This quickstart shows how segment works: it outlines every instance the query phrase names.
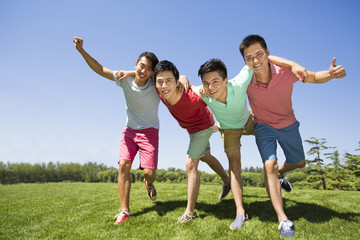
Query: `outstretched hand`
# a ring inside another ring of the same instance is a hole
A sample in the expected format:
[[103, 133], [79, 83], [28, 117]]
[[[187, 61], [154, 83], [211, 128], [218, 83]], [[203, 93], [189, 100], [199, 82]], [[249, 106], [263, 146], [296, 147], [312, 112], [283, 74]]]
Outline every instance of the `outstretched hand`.
[[336, 62], [336, 57], [334, 57], [330, 66], [329, 70], [329, 74], [334, 78], [341, 79], [339, 78], [343, 78], [347, 75], [346, 74], [344, 67], [342, 65], [338, 65], [337, 67]]
[[78, 51], [83, 48], [83, 39], [78, 37], [73, 37], [73, 41], [75, 45], [75, 46]]

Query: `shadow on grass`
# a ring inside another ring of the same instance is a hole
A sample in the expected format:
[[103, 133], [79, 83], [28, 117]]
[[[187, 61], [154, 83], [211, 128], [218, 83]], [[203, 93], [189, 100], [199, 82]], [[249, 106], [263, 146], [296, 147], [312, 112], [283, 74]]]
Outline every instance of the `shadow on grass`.
[[[296, 200], [283, 199], [285, 207], [288, 204], [285, 203], [289, 202], [292, 205], [285, 208], [285, 212], [289, 219], [293, 220], [297, 220], [302, 218], [308, 221], [313, 223], [317, 223], [329, 221], [333, 218], [337, 218], [348, 221], [358, 222], [359, 220], [360, 214], [352, 213], [340, 213], [326, 207], [311, 203], [307, 203], [295, 201]], [[277, 221], [277, 217], [270, 200], [265, 201], [257, 201], [247, 204], [244, 206], [248, 213], [250, 217], [258, 217], [262, 221]]]
[[[204, 212], [204, 213], [199, 215], [199, 217], [203, 218], [209, 215], [213, 215], [219, 219], [233, 219], [236, 211], [234, 202], [233, 198], [229, 200], [224, 200], [216, 204], [211, 204], [199, 202], [196, 203], [196, 210]], [[169, 212], [175, 211], [177, 209], [182, 209], [185, 211], [187, 203], [186, 199], [179, 201], [155, 201], [154, 206], [146, 208], [131, 215], [136, 216], [144, 214], [152, 211], [156, 211], [159, 216], [162, 216]]]
[[[340, 213], [328, 208], [316, 204], [299, 202], [293, 200], [283, 199], [285, 206], [287, 201], [291, 202], [291, 206], [285, 208], [285, 211], [288, 217], [292, 220], [296, 220], [303, 218], [310, 222], [317, 223], [330, 221], [333, 217], [348, 221], [359, 221], [360, 214], [350, 213]], [[196, 210], [203, 212], [200, 216], [202, 218], [209, 216], [215, 216], [218, 220], [229, 219], [234, 219], [236, 210], [235, 204], [233, 199], [226, 199], [215, 204], [211, 204], [200, 202], [196, 203]], [[269, 222], [277, 222], [277, 217], [270, 200], [264, 201], [257, 201], [249, 203], [244, 203], [244, 207], [250, 218], [258, 217], [260, 221]], [[141, 211], [134, 213], [133, 216], [145, 214], [149, 212], [156, 211], [159, 216], [162, 216], [179, 208], [185, 211], [186, 207], [187, 201], [184, 200], [180, 201], [155, 201], [154, 206], [146, 208]], [[265, 197], [258, 197], [262, 199]]]

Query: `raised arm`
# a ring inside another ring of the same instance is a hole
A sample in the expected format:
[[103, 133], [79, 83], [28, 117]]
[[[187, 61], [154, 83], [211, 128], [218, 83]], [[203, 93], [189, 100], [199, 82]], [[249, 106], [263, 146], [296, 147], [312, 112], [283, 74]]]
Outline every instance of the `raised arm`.
[[110, 80], [114, 80], [113, 77], [113, 71], [105, 67], [104, 67], [88, 54], [83, 48], [83, 38], [73, 37], [73, 41], [75, 45], [76, 48], [83, 57], [91, 69], [100, 75]]
[[269, 58], [269, 60], [277, 65], [290, 68], [294, 74], [299, 80], [299, 81], [306, 82], [308, 81], [309, 74], [306, 68], [303, 67], [297, 63], [277, 56], [270, 55]]
[[314, 83], [324, 83], [334, 78], [338, 79], [343, 78], [347, 75], [346, 74], [344, 67], [341, 65], [337, 66], [336, 63], [336, 57], [334, 57], [330, 66], [329, 70], [325, 71], [313, 72], [309, 72], [309, 77], [307, 81], [307, 82]]

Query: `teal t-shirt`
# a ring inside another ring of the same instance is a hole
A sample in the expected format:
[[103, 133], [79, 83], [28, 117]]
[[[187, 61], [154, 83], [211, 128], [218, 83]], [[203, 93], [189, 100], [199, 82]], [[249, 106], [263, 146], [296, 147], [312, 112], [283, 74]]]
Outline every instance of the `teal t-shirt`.
[[221, 129], [238, 129], [244, 127], [248, 119], [250, 114], [249, 110], [247, 106], [246, 94], [247, 88], [253, 76], [253, 72], [248, 66], [244, 66], [238, 75], [234, 78], [228, 81], [227, 90], [226, 104], [211, 98], [207, 97], [202, 97], [199, 93], [199, 87], [195, 88], [194, 90], [202, 99], [209, 107], [215, 116], [218, 122], [218, 127]]

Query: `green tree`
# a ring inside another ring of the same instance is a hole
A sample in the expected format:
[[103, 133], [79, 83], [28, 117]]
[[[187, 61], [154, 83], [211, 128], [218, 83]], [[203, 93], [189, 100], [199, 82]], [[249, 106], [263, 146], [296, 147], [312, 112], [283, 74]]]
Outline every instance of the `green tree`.
[[323, 159], [321, 157], [322, 152], [325, 150], [332, 148], [325, 145], [326, 144], [326, 140], [325, 138], [321, 138], [319, 139], [311, 136], [310, 140], [305, 140], [311, 147], [309, 151], [306, 153], [309, 155], [315, 155], [315, 158], [312, 160], [306, 160], [308, 166], [306, 170], [308, 174], [307, 180], [309, 184], [311, 184], [314, 188], [318, 189], [322, 186], [323, 189], [326, 190], [326, 186], [325, 175]]
[[325, 170], [326, 168], [326, 175], [328, 188], [333, 189], [337, 188], [339, 190], [345, 189], [349, 187], [349, 183], [346, 180], [346, 174], [344, 170], [344, 166], [341, 164], [340, 155], [337, 149], [331, 153], [325, 153], [327, 159], [330, 159], [332, 162], [326, 165]]
[[[345, 155], [346, 161], [346, 168], [352, 172], [356, 177], [359, 177], [360, 175], [360, 155], [353, 155], [348, 153]], [[359, 142], [359, 148], [355, 149], [355, 151], [360, 151], [360, 140]]]
[[[351, 190], [355, 190], [359, 191], [360, 189], [360, 155], [355, 155], [347, 153], [345, 156], [345, 164], [346, 162], [345, 168], [348, 173], [347, 175], [349, 179], [350, 185]], [[355, 151], [360, 151], [360, 140], [359, 142], [359, 148], [355, 149]]]

